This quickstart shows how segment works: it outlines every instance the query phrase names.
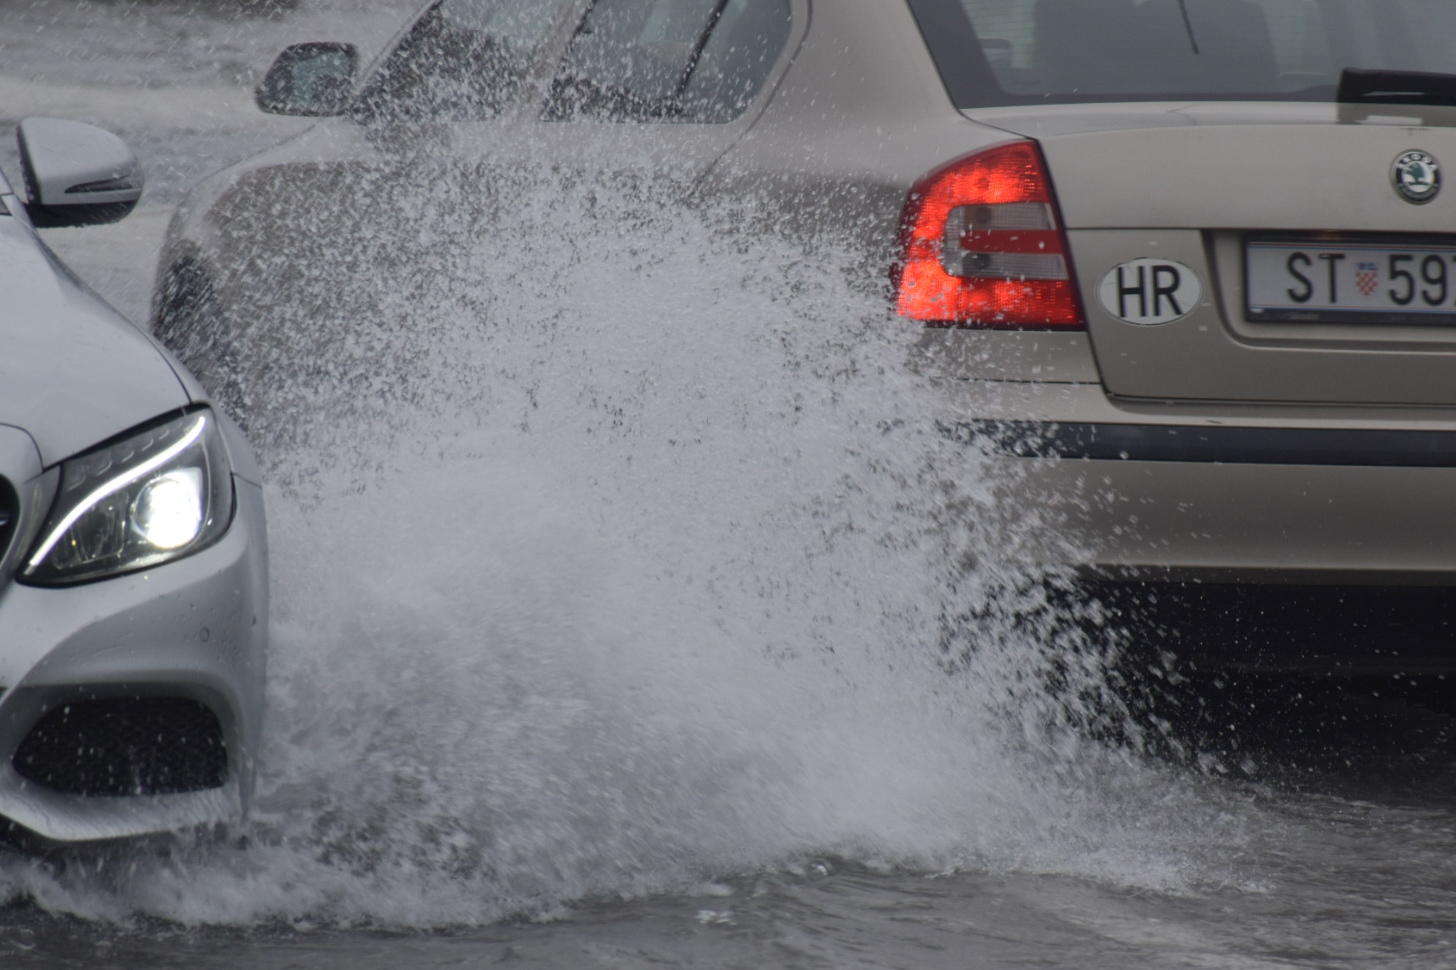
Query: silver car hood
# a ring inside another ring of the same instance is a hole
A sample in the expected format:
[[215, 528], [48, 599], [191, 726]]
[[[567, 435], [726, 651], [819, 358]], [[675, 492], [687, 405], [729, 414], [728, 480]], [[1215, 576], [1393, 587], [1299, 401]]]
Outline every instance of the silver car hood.
[[71, 276], [36, 240], [31, 229], [15, 216], [0, 216], [0, 423], [24, 429], [34, 440], [47, 467], [147, 420], [190, 403], [190, 398], [178, 376], [150, 338]]

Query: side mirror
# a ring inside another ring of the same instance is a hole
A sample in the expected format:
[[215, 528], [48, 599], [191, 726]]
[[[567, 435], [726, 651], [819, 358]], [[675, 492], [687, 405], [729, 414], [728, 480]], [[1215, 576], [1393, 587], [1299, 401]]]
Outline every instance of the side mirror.
[[315, 42], [290, 46], [280, 53], [269, 69], [255, 93], [255, 102], [262, 111], [273, 114], [322, 117], [342, 114], [347, 107], [358, 64], [358, 50], [352, 43]]
[[133, 151], [119, 138], [106, 130], [78, 122], [45, 118], [25, 118], [17, 130], [21, 169], [28, 199], [24, 208], [37, 228], [92, 225], [115, 222], [127, 215], [135, 206], [143, 191], [144, 177]]

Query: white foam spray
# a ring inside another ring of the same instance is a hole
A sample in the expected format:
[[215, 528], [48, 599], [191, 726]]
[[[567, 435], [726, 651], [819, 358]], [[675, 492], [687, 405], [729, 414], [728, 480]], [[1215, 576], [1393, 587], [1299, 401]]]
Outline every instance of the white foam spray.
[[374, 194], [393, 236], [359, 232], [352, 247], [333, 240], [301, 268], [297, 252], [255, 253], [256, 271], [327, 289], [329, 310], [272, 307], [281, 328], [254, 334], [253, 426], [269, 466], [275, 605], [266, 748], [254, 818], [237, 834], [107, 855], [83, 870], [0, 860], [0, 896], [29, 895], [47, 908], [112, 919], [143, 913], [191, 923], [319, 920], [409, 926], [482, 923], [513, 913], [547, 913], [576, 897], [670, 891], [823, 853], [927, 870], [971, 866], [1080, 874], [1140, 885], [1180, 886], [1206, 843], [1237, 841], [1237, 828], [1188, 781], [1090, 742], [1077, 726], [1107, 713], [1098, 656], [1042, 603], [1044, 584], [979, 528], [1015, 490], [975, 448], [947, 440], [934, 425], [943, 400], [907, 366], [915, 334], [830, 239], [735, 231], [722, 212], [643, 203], [637, 188], [544, 175], [498, 191], [489, 231], [451, 226], [452, 207], [472, 204], [440, 186], [404, 205]]

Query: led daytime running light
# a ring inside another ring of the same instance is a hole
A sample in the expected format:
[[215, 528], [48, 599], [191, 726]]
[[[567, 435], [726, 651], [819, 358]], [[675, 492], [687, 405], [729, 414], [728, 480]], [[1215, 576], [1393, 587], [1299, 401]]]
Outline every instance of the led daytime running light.
[[75, 506], [50, 533], [29, 561], [29, 567], [34, 570], [41, 565], [54, 547], [77, 521], [98, 503], [172, 460], [198, 440], [208, 425], [206, 414], [199, 414], [195, 423], [180, 440], [162, 452], [138, 466], [102, 485]]

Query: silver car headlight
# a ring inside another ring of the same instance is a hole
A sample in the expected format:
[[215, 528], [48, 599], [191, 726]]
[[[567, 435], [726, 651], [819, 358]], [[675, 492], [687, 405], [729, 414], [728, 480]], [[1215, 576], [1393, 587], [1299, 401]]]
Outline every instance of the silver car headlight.
[[234, 500], [230, 469], [215, 417], [203, 409], [157, 425], [62, 463], [58, 495], [36, 544], [24, 562], [19, 578], [28, 584], [53, 586], [77, 583], [153, 566], [189, 555], [211, 544], [226, 531], [232, 519]]

